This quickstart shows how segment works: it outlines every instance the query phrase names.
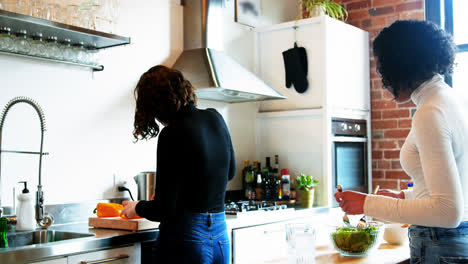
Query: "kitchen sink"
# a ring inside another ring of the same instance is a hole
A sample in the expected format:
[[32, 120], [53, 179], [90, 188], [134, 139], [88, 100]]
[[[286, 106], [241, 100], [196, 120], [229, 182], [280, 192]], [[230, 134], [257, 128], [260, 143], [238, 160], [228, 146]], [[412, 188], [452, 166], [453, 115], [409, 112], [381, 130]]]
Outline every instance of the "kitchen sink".
[[9, 247], [17, 247], [55, 242], [74, 239], [82, 238], [91, 237], [95, 236], [95, 234], [89, 233], [80, 233], [70, 232], [51, 230], [37, 230], [39, 231], [21, 232], [11, 234], [7, 234], [8, 244], [9, 242]]

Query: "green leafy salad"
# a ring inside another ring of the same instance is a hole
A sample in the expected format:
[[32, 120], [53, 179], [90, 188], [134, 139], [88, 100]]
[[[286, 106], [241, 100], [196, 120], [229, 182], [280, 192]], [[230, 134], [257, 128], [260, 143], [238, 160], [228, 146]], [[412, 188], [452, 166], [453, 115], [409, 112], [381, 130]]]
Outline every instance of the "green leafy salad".
[[369, 226], [364, 228], [346, 227], [341, 227], [336, 229], [336, 231], [331, 234], [333, 242], [334, 242], [336, 247], [344, 251], [352, 253], [362, 253], [369, 249], [376, 241], [378, 234], [378, 228], [373, 226]]

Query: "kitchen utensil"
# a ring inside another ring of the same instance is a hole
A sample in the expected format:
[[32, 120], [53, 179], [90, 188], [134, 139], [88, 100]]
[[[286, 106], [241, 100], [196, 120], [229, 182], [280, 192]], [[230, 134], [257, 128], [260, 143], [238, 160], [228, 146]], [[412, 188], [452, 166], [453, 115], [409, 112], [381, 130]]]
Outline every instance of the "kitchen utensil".
[[[351, 227], [353, 226], [350, 223], [349, 218], [345, 212], [345, 215], [343, 217], [343, 222], [344, 222], [346, 226]], [[342, 192], [342, 190], [343, 190], [341, 185], [337, 185], [336, 187], [338, 191], [338, 192]]]
[[156, 172], [152, 171], [145, 171], [147, 172], [142, 172], [135, 176], [134, 175], [134, 179], [137, 185], [138, 193], [138, 200], [150, 200], [153, 195], [155, 191], [156, 181]]
[[[359, 221], [357, 225], [357, 227], [362, 228], [366, 226], [365, 214]], [[372, 194], [377, 194], [378, 191], [380, 187], [381, 186], [377, 185], [376, 186]]]

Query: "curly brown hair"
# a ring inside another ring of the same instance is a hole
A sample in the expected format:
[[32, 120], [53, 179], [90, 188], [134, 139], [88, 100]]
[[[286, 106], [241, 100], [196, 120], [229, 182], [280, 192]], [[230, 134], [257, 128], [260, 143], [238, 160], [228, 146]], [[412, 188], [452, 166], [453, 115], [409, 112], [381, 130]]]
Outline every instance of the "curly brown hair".
[[136, 105], [133, 135], [137, 141], [144, 139], [148, 140], [157, 136], [160, 130], [158, 125], [156, 119], [165, 124], [170, 124], [174, 119], [178, 111], [185, 105], [189, 103], [197, 104], [197, 99], [194, 88], [189, 81], [185, 79], [180, 71], [162, 65], [158, 65], [151, 68], [142, 75], [134, 91]]

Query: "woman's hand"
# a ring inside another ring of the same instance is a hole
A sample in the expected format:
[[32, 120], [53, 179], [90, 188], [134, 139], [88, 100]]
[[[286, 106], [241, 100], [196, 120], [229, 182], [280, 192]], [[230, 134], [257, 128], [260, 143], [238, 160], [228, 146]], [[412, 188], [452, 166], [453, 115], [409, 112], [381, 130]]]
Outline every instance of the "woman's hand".
[[405, 199], [405, 195], [403, 191], [397, 191], [386, 189], [382, 189], [377, 192], [377, 195], [381, 195], [394, 198], [401, 199]]
[[138, 216], [135, 209], [139, 201], [123, 201], [122, 203], [124, 207], [121, 213], [121, 215], [125, 215], [128, 219], [132, 219], [133, 217]]
[[347, 214], [351, 215], [362, 214], [364, 213], [364, 204], [367, 194], [351, 191], [342, 191], [344, 192], [339, 192], [335, 193], [335, 198], [344, 212]]

